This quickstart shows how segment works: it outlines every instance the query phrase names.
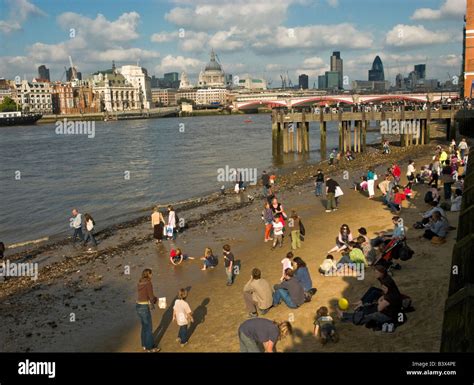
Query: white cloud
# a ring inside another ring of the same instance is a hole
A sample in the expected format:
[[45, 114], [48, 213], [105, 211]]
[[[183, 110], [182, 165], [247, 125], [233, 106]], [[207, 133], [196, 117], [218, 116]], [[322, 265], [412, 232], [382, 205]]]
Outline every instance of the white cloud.
[[192, 58], [188, 58], [181, 56], [177, 56], [167, 55], [162, 59], [160, 64], [155, 67], [155, 73], [159, 74], [172, 71], [178, 71], [180, 72], [185, 71], [189, 74], [199, 72], [204, 63], [196, 59]]
[[331, 7], [335, 8], [338, 7], [339, 3], [339, 1], [337, 0], [327, 0], [327, 4]]
[[21, 29], [23, 23], [31, 16], [46, 16], [46, 13], [39, 8], [35, 5], [31, 3], [27, 0], [8, 0], [7, 2], [10, 8], [9, 20], [0, 20], [0, 31], [4, 33], [10, 33]]
[[[363, 49], [369, 47], [373, 44], [373, 39], [372, 34], [359, 31], [354, 25], [345, 23], [334, 25], [315, 25], [300, 27], [289, 28], [283, 27], [278, 27], [273, 35], [253, 43], [253, 48], [262, 53], [269, 53], [278, 50], [311, 49], [323, 48], [334, 49]], [[348, 36], [352, 37], [349, 40]]]
[[[289, 5], [296, 1], [286, 0], [262, 0], [258, 1], [250, 0], [237, 0], [232, 2], [212, 1], [202, 1], [192, 2], [193, 7], [176, 7], [170, 10], [165, 16], [166, 20], [181, 28], [189, 29], [198, 31], [223, 30], [235, 26], [247, 29], [259, 28], [264, 20], [267, 25], [269, 24], [276, 26], [284, 22]], [[191, 5], [191, 2], [178, 2], [184, 4]]]
[[159, 43], [169, 42], [175, 40], [179, 37], [178, 32], [162, 32], [158, 33], [153, 33], [150, 39], [152, 42]]
[[93, 45], [99, 42], [125, 42], [137, 39], [140, 36], [137, 30], [140, 19], [140, 15], [136, 12], [123, 13], [119, 18], [113, 21], [107, 20], [102, 14], [98, 14], [95, 19], [92, 19], [73, 12], [67, 12], [58, 16], [58, 22], [61, 27], [69, 31], [71, 28], [75, 28], [77, 36], [87, 36]]
[[386, 35], [385, 42], [388, 46], [397, 47], [406, 47], [406, 48], [437, 44], [441, 44], [459, 40], [459, 32], [456, 33], [448, 31], [432, 31], [427, 29], [421, 25], [414, 26], [398, 24], [389, 31]]
[[438, 9], [426, 8], [422, 8], [416, 9], [410, 19], [417, 20], [429, 20], [452, 19], [458, 19], [462, 20], [463, 15], [465, 14], [466, 8], [466, 0], [445, 0], [441, 7]]

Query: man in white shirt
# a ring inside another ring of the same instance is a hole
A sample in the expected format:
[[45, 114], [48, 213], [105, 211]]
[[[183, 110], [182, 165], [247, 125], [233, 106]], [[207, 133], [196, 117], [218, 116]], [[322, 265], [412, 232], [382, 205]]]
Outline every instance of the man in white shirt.
[[73, 242], [77, 242], [76, 241], [79, 236], [79, 240], [83, 242], [84, 238], [82, 230], [82, 214], [79, 213], [77, 209], [73, 209], [72, 212], [72, 218], [70, 218], [70, 225], [74, 230], [73, 238]]

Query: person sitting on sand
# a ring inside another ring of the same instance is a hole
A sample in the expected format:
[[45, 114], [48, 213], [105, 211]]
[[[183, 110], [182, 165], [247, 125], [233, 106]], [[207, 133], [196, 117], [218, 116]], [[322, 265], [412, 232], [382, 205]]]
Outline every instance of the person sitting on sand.
[[330, 275], [337, 270], [337, 264], [334, 260], [334, 257], [331, 255], [327, 255], [320, 266], [318, 271], [323, 275]]
[[347, 248], [347, 244], [354, 239], [353, 238], [353, 237], [348, 226], [349, 225], [343, 224], [340, 229], [340, 231], [336, 239], [336, 246], [331, 249], [327, 252], [327, 254], [331, 254], [333, 252], [339, 252]]
[[460, 189], [456, 189], [454, 194], [451, 198], [451, 206], [450, 211], [453, 212], [459, 211], [461, 210], [462, 198], [462, 190]]
[[391, 212], [396, 214], [400, 213], [402, 205], [402, 201], [406, 199], [406, 198], [403, 192], [402, 193], [398, 187], [394, 187], [392, 190], [393, 194], [393, 198], [392, 200], [388, 202], [388, 206], [391, 211]]
[[293, 260], [294, 256], [293, 252], [288, 252], [285, 257], [281, 260], [282, 268], [282, 275], [280, 279], [280, 282], [284, 281], [285, 275], [285, 271], [288, 269], [293, 269], [292, 258]]
[[273, 304], [273, 291], [271, 286], [266, 279], [261, 278], [261, 272], [258, 268], [254, 268], [252, 271], [251, 277], [244, 287], [243, 291], [244, 299], [249, 316], [251, 318], [257, 317], [259, 314], [262, 315], [266, 314]]
[[306, 299], [310, 300], [312, 296], [316, 293], [316, 289], [312, 285], [312, 280], [308, 269], [305, 262], [299, 257], [293, 257], [293, 263], [295, 267], [294, 272], [294, 276], [297, 281], [301, 284], [304, 290]]
[[370, 240], [367, 239], [369, 238], [363, 236], [359, 236], [357, 239], [357, 243], [358, 243], [360, 247], [369, 266], [373, 264], [377, 258], [377, 255], [375, 250], [371, 245]]
[[205, 270], [209, 268], [214, 268], [218, 263], [218, 257], [214, 256], [211, 248], [207, 247], [205, 251], [204, 257], [200, 258], [203, 262], [203, 266], [200, 270]]
[[440, 207], [439, 203], [436, 201], [432, 201], [428, 204], [432, 207], [424, 213], [422, 215], [422, 220], [415, 223], [413, 227], [417, 229], [421, 229], [430, 222], [430, 220], [434, 212], [438, 212], [440, 213], [442, 217], [446, 219], [446, 214], [442, 207]]
[[429, 223], [425, 227], [426, 229], [424, 233], [420, 238], [424, 238], [433, 241], [433, 243], [444, 243], [446, 238], [449, 226], [447, 221], [442, 217], [439, 211], [434, 211]]
[[336, 330], [333, 318], [329, 315], [329, 311], [327, 307], [323, 306], [317, 310], [314, 322], [314, 330], [313, 332], [315, 337], [319, 337], [321, 344], [324, 345], [330, 340], [336, 343], [340, 340]]
[[281, 302], [282, 299], [288, 307], [293, 309], [298, 307], [302, 305], [305, 301], [305, 297], [304, 290], [302, 286], [294, 277], [294, 273], [292, 269], [288, 268], [285, 272], [284, 280], [282, 283], [274, 285], [273, 302], [274, 307], [278, 306]]
[[372, 247], [377, 247], [384, 243], [388, 243], [392, 240], [396, 238], [397, 239], [405, 239], [405, 233], [404, 222], [402, 218], [398, 216], [392, 217], [392, 222], [394, 226], [392, 233], [390, 233], [383, 231], [375, 233], [378, 236], [370, 241]]
[[276, 351], [276, 345], [278, 341], [293, 333], [291, 325], [288, 321], [279, 322], [270, 320], [263, 318], [255, 318], [244, 321], [240, 326], [238, 331], [240, 346], [240, 352], [249, 353], [262, 353], [260, 352], [272, 353]]
[[348, 243], [347, 248], [338, 262], [338, 266], [339, 264], [341, 269], [343, 264], [363, 264], [364, 266], [368, 266], [368, 264], [360, 245], [356, 241], [352, 241]]
[[402, 307], [402, 298], [401, 294], [391, 278], [387, 278], [385, 277], [380, 280], [382, 284], [382, 294], [378, 299], [376, 304], [361, 305], [353, 312], [343, 312], [337, 308], [337, 312], [340, 318], [344, 322], [352, 322], [356, 325], [365, 325], [369, 323], [374, 324], [378, 327], [389, 323], [396, 324]]
[[186, 254], [183, 254], [180, 248], [175, 249], [171, 249], [170, 254], [170, 261], [173, 265], [177, 265], [182, 264], [180, 263], [189, 259], [190, 260], [194, 259], [194, 257], [190, 257]]

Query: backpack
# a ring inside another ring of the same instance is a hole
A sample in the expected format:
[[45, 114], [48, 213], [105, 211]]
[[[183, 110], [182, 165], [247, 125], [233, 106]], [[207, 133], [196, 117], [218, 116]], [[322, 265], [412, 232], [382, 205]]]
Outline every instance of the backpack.
[[431, 191], [427, 191], [424, 197], [424, 201], [425, 203], [429, 203], [433, 201], [434, 200], [433, 197], [433, 193]]
[[414, 252], [406, 243], [402, 245], [398, 252], [398, 256], [400, 260], [405, 261], [406, 261], [412, 258], [414, 254]]

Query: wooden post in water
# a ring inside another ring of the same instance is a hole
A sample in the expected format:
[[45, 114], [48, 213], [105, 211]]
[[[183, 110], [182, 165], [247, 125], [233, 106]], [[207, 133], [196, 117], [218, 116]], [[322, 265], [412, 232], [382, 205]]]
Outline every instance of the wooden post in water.
[[325, 160], [327, 157], [327, 151], [326, 132], [326, 123], [321, 117], [320, 122], [320, 146], [321, 160]]
[[289, 152], [294, 152], [295, 148], [294, 149], [295, 130], [296, 132], [296, 136], [298, 136], [298, 123], [293, 122], [288, 124], [288, 130]]
[[367, 131], [368, 121], [364, 119], [362, 122], [362, 136], [361, 140], [362, 142], [361, 144], [362, 152], [365, 152], [366, 150], [366, 139]]
[[302, 129], [301, 122], [297, 122], [299, 123], [296, 123], [296, 152], [301, 153], [302, 151], [301, 141], [302, 139]]
[[304, 152], [308, 153], [310, 152], [309, 133], [309, 122], [305, 122], [304, 120], [302, 130], [303, 128], [303, 144]]
[[282, 136], [283, 134], [283, 153], [286, 154], [287, 154], [289, 150], [288, 123], [284, 122], [283, 125]]
[[347, 134], [348, 144], [347, 148], [348, 150], [352, 150], [351, 145], [352, 140], [351, 139], [351, 129], [352, 121], [347, 121]]
[[279, 149], [278, 144], [279, 140], [279, 124], [274, 117], [273, 115], [272, 118], [272, 152], [273, 156], [275, 156], [279, 155]]
[[344, 142], [343, 137], [344, 132], [343, 127], [343, 122], [341, 121], [339, 121], [339, 145], [338, 152], [344, 151], [343, 150], [343, 146]]

